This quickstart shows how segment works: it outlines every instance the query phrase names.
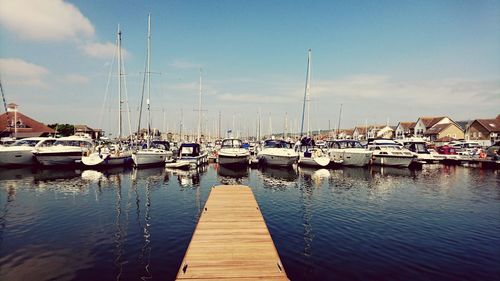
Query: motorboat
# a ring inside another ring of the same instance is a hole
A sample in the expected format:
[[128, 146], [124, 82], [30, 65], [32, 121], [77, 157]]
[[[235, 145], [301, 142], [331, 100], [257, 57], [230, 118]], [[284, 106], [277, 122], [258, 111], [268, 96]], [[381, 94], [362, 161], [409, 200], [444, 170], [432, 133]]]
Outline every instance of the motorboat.
[[292, 144], [283, 140], [277, 140], [269, 139], [264, 142], [263, 149], [256, 155], [259, 160], [259, 164], [271, 166], [276, 166], [291, 167], [298, 159], [298, 154], [293, 148]]
[[435, 156], [428, 148], [426, 141], [422, 139], [403, 139], [401, 140], [397, 140], [397, 142], [401, 143], [404, 147], [412, 152], [417, 156], [416, 161], [418, 161], [424, 163], [436, 163], [443, 159], [443, 157]]
[[250, 153], [248, 149], [243, 148], [243, 142], [239, 139], [225, 139], [222, 141], [221, 148], [217, 154], [217, 160], [220, 165], [248, 165], [249, 161]]
[[45, 166], [62, 165], [71, 165], [80, 163], [83, 155], [86, 154], [88, 155], [94, 146], [92, 140], [88, 138], [77, 136], [70, 136], [57, 139], [52, 146], [46, 147], [37, 147], [33, 153], [39, 163]]
[[182, 143], [179, 149], [179, 152], [177, 160], [180, 161], [188, 161], [192, 166], [197, 167], [205, 164], [208, 163], [208, 153], [203, 149], [202, 148], [200, 144], [196, 143]]
[[298, 157], [298, 164], [302, 166], [317, 167], [327, 167], [330, 163], [330, 157], [328, 156], [327, 151], [317, 146], [310, 145], [313, 143], [307, 143], [309, 144], [299, 146]]
[[15, 142], [7, 146], [0, 146], [0, 166], [32, 165], [37, 163], [33, 153], [37, 148], [51, 146], [56, 140], [55, 138], [45, 137], [34, 137], [30, 138], [27, 138], [15, 141]]
[[172, 158], [173, 154], [170, 150], [170, 144], [166, 141], [155, 140], [150, 143], [143, 146], [142, 149], [132, 152], [132, 158], [134, 166], [138, 167], [145, 166], [164, 165], [168, 159]]
[[107, 144], [99, 145], [88, 155], [82, 156], [82, 163], [87, 166], [97, 167], [121, 166], [125, 166], [133, 164], [132, 156], [132, 152], [127, 145], [126, 147], [120, 143], [113, 143], [111, 144]]
[[396, 142], [392, 140], [384, 139], [377, 139], [368, 143], [368, 149], [373, 152], [372, 163], [376, 165], [386, 166], [403, 167], [409, 167], [413, 161], [416, 157], [413, 153]]
[[329, 156], [332, 163], [336, 163], [341, 164], [347, 166], [352, 166], [361, 167], [369, 165], [372, 158], [373, 151], [366, 149], [359, 141], [353, 140], [332, 140], [327, 142]]

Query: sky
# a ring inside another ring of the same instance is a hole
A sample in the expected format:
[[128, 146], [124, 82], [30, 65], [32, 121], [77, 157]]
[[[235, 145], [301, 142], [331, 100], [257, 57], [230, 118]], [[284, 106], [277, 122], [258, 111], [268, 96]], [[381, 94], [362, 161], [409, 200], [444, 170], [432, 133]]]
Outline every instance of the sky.
[[196, 133], [198, 118], [199, 74], [202, 68], [203, 134], [216, 134], [220, 113], [222, 133], [228, 129], [253, 134], [260, 115], [262, 133], [299, 130], [301, 118], [307, 67], [307, 50], [312, 49], [311, 72], [310, 117], [311, 130], [336, 128], [339, 122], [340, 108], [342, 103], [341, 128], [352, 128], [357, 125], [382, 124], [397, 125], [399, 121], [415, 121], [421, 116], [448, 116], [456, 121], [494, 117], [500, 113], [500, 1], [425, 1], [353, 1], [217, 0], [211, 1], [179, 0], [171, 1], [0, 0], [0, 77], [7, 102], [15, 102], [23, 113], [44, 123], [86, 124], [91, 127], [104, 129], [108, 134], [116, 135], [118, 124], [118, 84], [115, 55], [118, 24], [122, 31], [122, 45], [124, 57], [124, 77], [130, 117], [125, 116], [125, 131], [136, 130], [147, 48], [147, 16], [151, 12], [151, 104], [152, 126], [163, 131], [178, 132], [181, 120], [185, 131]]

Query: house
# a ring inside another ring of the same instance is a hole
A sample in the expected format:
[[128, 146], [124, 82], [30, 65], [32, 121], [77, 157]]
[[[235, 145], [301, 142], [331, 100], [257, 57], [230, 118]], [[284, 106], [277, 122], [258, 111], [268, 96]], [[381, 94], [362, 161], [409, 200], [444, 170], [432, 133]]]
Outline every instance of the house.
[[89, 136], [93, 139], [99, 139], [102, 135], [103, 137], [103, 133], [101, 129], [94, 129], [86, 125], [75, 125], [74, 128], [75, 132], [73, 133], [76, 135], [80, 135]]
[[392, 139], [394, 136], [394, 129], [396, 129], [392, 127], [387, 125], [385, 126], [378, 125], [376, 126], [371, 126], [373, 127], [369, 130], [368, 135], [369, 138], [381, 138]]
[[354, 130], [352, 129], [340, 129], [339, 131], [335, 130], [333, 135], [335, 139], [351, 139], [353, 138], [353, 134]]
[[455, 139], [463, 139], [465, 135], [464, 132], [459, 125], [458, 125], [454, 122], [450, 122], [452, 123], [448, 123], [436, 124], [434, 125], [423, 133], [423, 136], [434, 142], [435, 141], [439, 139], [441, 139], [445, 137], [449, 137]]
[[13, 103], [9, 103], [7, 107], [7, 112], [1, 115], [0, 116], [0, 137], [6, 137], [11, 136], [16, 138], [39, 137], [44, 136], [48, 136], [56, 132], [42, 123], [37, 121], [18, 111], [18, 105]]
[[477, 119], [472, 122], [468, 128], [469, 139], [477, 141], [481, 144], [485, 146], [489, 146], [494, 142], [500, 139], [500, 115], [493, 119]]
[[414, 130], [414, 136], [417, 137], [422, 137], [426, 131], [432, 127], [437, 124], [446, 124], [454, 122], [449, 118], [444, 116], [441, 117], [420, 117], [416, 122], [414, 128], [409, 128]]
[[398, 139], [402, 139], [411, 137], [413, 134], [413, 130], [416, 124], [416, 122], [399, 122], [395, 130], [395, 138]]
[[369, 129], [369, 126], [356, 126], [353, 131], [353, 132], [352, 136], [354, 140], [367, 140], [367, 133]]

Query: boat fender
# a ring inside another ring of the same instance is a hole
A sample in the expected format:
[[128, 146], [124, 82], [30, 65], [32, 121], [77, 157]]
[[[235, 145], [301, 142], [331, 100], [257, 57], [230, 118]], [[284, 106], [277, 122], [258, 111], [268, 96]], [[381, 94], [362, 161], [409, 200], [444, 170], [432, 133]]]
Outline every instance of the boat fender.
[[486, 153], [485, 152], [481, 150], [480, 155], [479, 153], [479, 158], [482, 159], [486, 158]]
[[88, 150], [86, 151], [84, 151], [84, 156], [88, 157], [90, 155], [90, 151]]

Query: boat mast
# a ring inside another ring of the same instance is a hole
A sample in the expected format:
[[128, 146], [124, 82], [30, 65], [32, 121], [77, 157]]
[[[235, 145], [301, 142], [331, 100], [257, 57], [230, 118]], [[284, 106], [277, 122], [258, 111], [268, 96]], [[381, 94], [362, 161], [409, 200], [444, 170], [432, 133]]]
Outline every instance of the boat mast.
[[118, 139], [121, 140], [122, 136], [122, 74], [123, 76], [122, 69], [122, 60], [121, 41], [121, 37], [122, 33], [121, 32], [120, 25], [118, 25], [118, 101], [119, 105], [118, 132]]
[[150, 13], [149, 15], [148, 13], [148, 27], [147, 48], [147, 69], [148, 89], [147, 107], [148, 113], [148, 126], [147, 145], [148, 149], [150, 145], [151, 133], [151, 113], [150, 106], [151, 86], [150, 63], [151, 53], [151, 43], [150, 45], [151, 37], [151, 36]]
[[202, 68], [200, 68], [199, 73], [199, 97], [198, 116], [198, 126], [197, 139], [198, 143], [201, 143], [201, 123], [202, 105]]
[[[310, 88], [309, 84], [310, 80], [310, 69], [311, 53], [311, 49], [309, 49], [308, 52], [307, 70], [306, 75], [306, 80], [304, 97], [303, 104], [302, 119], [301, 124], [301, 128], [300, 137], [302, 138], [304, 131], [303, 133], [304, 125], [304, 118], [306, 101], [310, 100], [309, 99], [309, 92]], [[308, 119], [308, 134], [309, 132], [309, 120], [309, 116]], [[308, 107], [308, 116], [309, 114], [309, 105]]]
[[340, 128], [342, 113], [342, 105], [343, 107], [342, 103], [340, 106], [340, 110], [338, 123], [337, 132], [337, 139], [339, 138]]

